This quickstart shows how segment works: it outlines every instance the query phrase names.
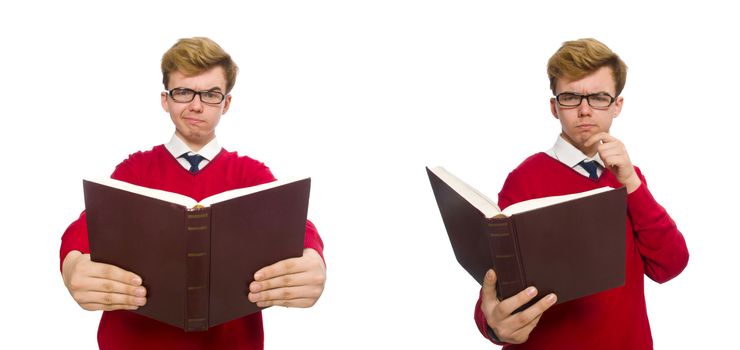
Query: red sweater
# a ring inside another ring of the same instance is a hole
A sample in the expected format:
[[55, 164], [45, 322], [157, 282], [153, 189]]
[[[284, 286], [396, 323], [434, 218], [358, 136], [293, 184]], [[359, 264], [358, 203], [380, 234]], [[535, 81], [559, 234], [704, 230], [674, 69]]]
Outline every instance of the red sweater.
[[[627, 197], [626, 248], [625, 286], [554, 306], [545, 312], [525, 343], [517, 345], [504, 344], [504, 349], [652, 349], [652, 339], [646, 309], [644, 294], [644, 275], [659, 283], [666, 282], [679, 274], [685, 267], [688, 261], [688, 251], [683, 237], [665, 210], [653, 198], [639, 169], [634, 167], [643, 184]], [[499, 195], [499, 205], [503, 208], [515, 203], [534, 198], [579, 192], [605, 186], [618, 187], [622, 186], [610, 171], [604, 171], [599, 180], [593, 181], [544, 153], [538, 153], [528, 158], [509, 174]], [[479, 297], [474, 317], [480, 331], [488, 338], [486, 320], [480, 308], [481, 301]]]
[[[162, 144], [149, 151], [135, 153], [118, 165], [111, 177], [137, 185], [179, 193], [199, 201], [211, 195], [234, 189], [257, 185], [275, 180], [269, 169], [262, 163], [245, 156], [239, 157], [236, 153], [223, 150], [205, 167], [196, 174], [192, 174], [182, 167]], [[263, 349], [263, 338], [262, 318], [260, 312], [214, 327], [205, 332], [186, 333], [178, 328], [126, 311], [103, 312], [98, 331], [98, 341], [100, 349]], [[60, 251], [60, 262], [73, 249], [89, 254], [88, 235], [84, 211], [78, 219], [69, 226], [63, 236]], [[305, 247], [315, 249], [319, 254], [323, 254], [323, 244], [312, 222], [306, 222]]]

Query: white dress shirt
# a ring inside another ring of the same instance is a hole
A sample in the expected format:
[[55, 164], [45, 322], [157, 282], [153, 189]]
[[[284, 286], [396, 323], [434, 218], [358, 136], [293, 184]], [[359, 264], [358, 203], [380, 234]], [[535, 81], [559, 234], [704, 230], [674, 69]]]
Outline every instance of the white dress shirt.
[[595, 161], [600, 165], [597, 168], [597, 175], [600, 177], [604, 169], [604, 164], [597, 152], [594, 157], [589, 158], [574, 146], [566, 141], [560, 134], [553, 147], [545, 152], [545, 153], [586, 177], [589, 177], [589, 173], [578, 164], [582, 161]]
[[189, 162], [184, 158], [179, 158], [182, 154], [187, 153], [191, 156], [197, 154], [205, 158], [198, 164], [198, 169], [202, 169], [215, 158], [222, 149], [215, 138], [197, 152], [192, 151], [175, 133], [171, 139], [165, 146], [166, 148], [179, 163], [187, 170], [189, 170], [191, 166]]

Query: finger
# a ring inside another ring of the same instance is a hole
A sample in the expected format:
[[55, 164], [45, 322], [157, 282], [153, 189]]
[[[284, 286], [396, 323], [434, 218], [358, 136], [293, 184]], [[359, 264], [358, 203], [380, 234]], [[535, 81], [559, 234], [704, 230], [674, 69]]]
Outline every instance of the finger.
[[600, 132], [600, 133], [595, 134], [588, 138], [584, 144], [585, 147], [590, 147], [594, 144], [600, 141], [605, 143], [609, 141], [611, 137], [608, 133], [604, 132]]
[[145, 297], [147, 293], [146, 288], [142, 286], [135, 286], [123, 283], [118, 281], [85, 276], [84, 274], [77, 274], [70, 279], [68, 287], [69, 291], [75, 299], [79, 301], [78, 293], [92, 292], [113, 293], [132, 296], [135, 297]]
[[79, 304], [84, 309], [90, 311], [95, 311], [100, 310], [104, 311], [127, 310], [137, 310], [138, 306], [127, 305], [119, 304], [115, 304], [111, 305], [105, 304], [89, 303], [87, 304]]
[[108, 293], [91, 291], [89, 292], [84, 292], [78, 293], [74, 296], [76, 301], [81, 305], [86, 304], [115, 305], [124, 305], [134, 307], [144, 306], [146, 303], [146, 298], [114, 293]]
[[519, 329], [523, 328], [534, 320], [542, 315], [549, 308], [556, 303], [557, 298], [554, 293], [551, 293], [546, 296], [523, 311], [518, 313], [511, 316], [512, 325], [514, 329]]
[[249, 287], [250, 292], [258, 292], [277, 288], [301, 286], [303, 285], [320, 284], [324, 282], [324, 281], [321, 277], [307, 273], [298, 273], [296, 274], [288, 274], [260, 281], [253, 281]]
[[[111, 280], [134, 286], [140, 286], [142, 283], [142, 278], [132, 272], [123, 269], [113, 265], [102, 263], [88, 261], [81, 264], [80, 268], [83, 273], [91, 277], [94, 277], [102, 279]], [[89, 260], [89, 254], [87, 258]]]
[[286, 300], [312, 298], [316, 299], [321, 295], [323, 288], [319, 286], [301, 286], [299, 287], [288, 287], [269, 290], [257, 293], [248, 293], [248, 299], [252, 302], [267, 302], [279, 300]]
[[316, 303], [317, 299], [311, 298], [304, 298], [300, 299], [282, 300], [277, 300], [261, 302], [255, 303], [260, 307], [280, 306], [287, 307], [292, 307], [307, 308], [312, 306]]
[[254, 278], [257, 281], [261, 281], [269, 279], [288, 274], [303, 272], [305, 271], [304, 264], [301, 263], [304, 258], [300, 257], [298, 258], [291, 258], [280, 261], [259, 270], [255, 273]]
[[540, 320], [542, 315], [538, 315], [535, 319], [531, 321], [523, 327], [513, 332], [510, 337], [511, 338], [510, 342], [519, 344], [523, 343], [527, 341], [530, 334]]
[[497, 292], [496, 285], [497, 277], [495, 272], [493, 269], [489, 269], [486, 273], [484, 277], [483, 284], [482, 288], [484, 297], [490, 299], [497, 299]]
[[538, 292], [536, 288], [532, 286], [530, 286], [515, 295], [500, 302], [498, 306], [494, 311], [495, 315], [494, 316], [498, 319], [503, 319], [508, 317], [516, 310], [522, 306], [529, 302], [536, 296]]
[[603, 150], [599, 149], [599, 155], [604, 163], [608, 167], [612, 167], [619, 166], [627, 164], [629, 158], [625, 151], [623, 147], [610, 147]]

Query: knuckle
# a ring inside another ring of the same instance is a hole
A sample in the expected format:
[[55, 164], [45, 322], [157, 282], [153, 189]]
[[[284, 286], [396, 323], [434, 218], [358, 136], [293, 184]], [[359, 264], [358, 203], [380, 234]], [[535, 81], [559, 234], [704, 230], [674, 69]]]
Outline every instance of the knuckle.
[[503, 329], [500, 327], [495, 327], [497, 328], [492, 328], [497, 336], [502, 340], [513, 340], [512, 334], [509, 330], [505, 329]]
[[325, 284], [326, 280], [326, 275], [325, 273], [321, 273], [316, 276], [314, 282], [321, 285]]
[[83, 301], [82, 295], [83, 294], [77, 291], [74, 291], [70, 293], [74, 300], [79, 303]]
[[78, 278], [74, 276], [70, 279], [68, 289], [73, 292], [73, 294], [74, 296], [74, 292], [78, 291], [82, 289], [82, 284], [79, 278]]
[[288, 276], [284, 276], [282, 280], [283, 284], [287, 286], [291, 285], [294, 280], [290, 275], [286, 275]]
[[112, 294], [108, 293], [105, 293], [103, 296], [103, 300], [104, 304], [109, 305], [113, 304], [113, 298]]
[[281, 295], [281, 299], [292, 299], [294, 295], [294, 293], [293, 291], [289, 289], [285, 289], [280, 293]]
[[113, 270], [110, 265], [103, 265], [101, 270], [101, 274], [103, 278], [108, 279], [113, 279], [114, 275]]
[[520, 312], [514, 315], [513, 314], [514, 319], [518, 324], [522, 324], [522, 325], [527, 323], [531, 320], [530, 319], [524, 312]]
[[272, 282], [270, 280], [260, 281], [260, 290], [269, 290], [273, 288], [274, 287]]

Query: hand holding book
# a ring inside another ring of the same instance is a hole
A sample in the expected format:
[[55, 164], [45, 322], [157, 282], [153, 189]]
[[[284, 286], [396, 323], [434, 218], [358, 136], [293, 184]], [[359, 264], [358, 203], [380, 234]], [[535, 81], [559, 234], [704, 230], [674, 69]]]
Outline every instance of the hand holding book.
[[254, 276], [254, 281], [250, 284], [248, 297], [251, 302], [255, 302], [260, 307], [279, 306], [304, 308], [313, 306], [321, 295], [323, 291], [326, 278], [326, 270], [322, 257], [313, 249], [308, 248], [303, 250], [302, 257], [286, 259], [258, 270]]
[[120, 310], [135, 310], [146, 304], [146, 290], [142, 285], [142, 280], [138, 275], [115, 266], [91, 261], [90, 254], [82, 254], [78, 251], [71, 251], [63, 260], [62, 272], [65, 285], [77, 303], [85, 310], [103, 310], [107, 311]]
[[517, 314], [513, 313], [531, 301], [538, 293], [537, 289], [531, 286], [511, 297], [502, 301], [497, 298], [496, 282], [497, 278], [494, 270], [488, 270], [484, 278], [482, 287], [481, 308], [487, 323], [499, 341], [514, 344], [520, 344], [525, 342], [531, 332], [536, 326], [542, 314], [556, 302], [557, 298], [555, 294], [551, 293]]

